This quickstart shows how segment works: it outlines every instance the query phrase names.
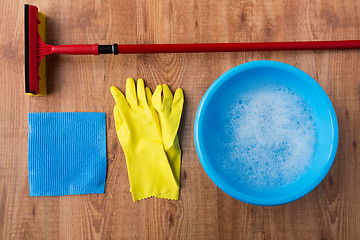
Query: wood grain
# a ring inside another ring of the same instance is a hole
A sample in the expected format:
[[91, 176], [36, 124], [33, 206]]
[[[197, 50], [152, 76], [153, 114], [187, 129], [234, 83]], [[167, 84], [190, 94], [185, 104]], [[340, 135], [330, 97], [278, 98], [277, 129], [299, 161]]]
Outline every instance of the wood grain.
[[[0, 88], [3, 92], [0, 96], [0, 239], [307, 239], [360, 239], [360, 72], [359, 67], [360, 55], [359, 50], [215, 53], [134, 55], [122, 56], [49, 56], [47, 62], [49, 96], [40, 98], [29, 97], [24, 94], [23, 37], [23, 1], [4, 0], [0, 13]], [[308, 195], [292, 203], [275, 207], [257, 207], [240, 202], [228, 196], [214, 185], [203, 170], [196, 154], [193, 137], [193, 128], [196, 111], [202, 96], [213, 81], [224, 72], [238, 64], [260, 59], [282, 61], [300, 68], [316, 79], [328, 94], [337, 112], [340, 135], [338, 152], [333, 166], [323, 182]], [[189, 0], [177, 1], [73, 0], [53, 1], [37, 0], [30, 3], [38, 6], [48, 17], [47, 42], [53, 44], [88, 43], [110, 44], [115, 43], [197, 43], [360, 39], [359, 21], [360, 2], [356, 0], [306, 0], [302, 1], [290, 0], [269, 1], [261, 0]], [[124, 155], [116, 137], [112, 111], [114, 103], [109, 90], [112, 84], [124, 90], [126, 77], [142, 78], [153, 91], [158, 84], [166, 83], [174, 90], [179, 87], [183, 88], [186, 100], [179, 135], [183, 152], [181, 176], [182, 184], [180, 201], [170, 201], [159, 199], [149, 199], [135, 203], [131, 199]], [[50, 112], [75, 111], [98, 111], [107, 113], [107, 130], [108, 170], [105, 194], [55, 197], [29, 197], [27, 161], [28, 112]]]

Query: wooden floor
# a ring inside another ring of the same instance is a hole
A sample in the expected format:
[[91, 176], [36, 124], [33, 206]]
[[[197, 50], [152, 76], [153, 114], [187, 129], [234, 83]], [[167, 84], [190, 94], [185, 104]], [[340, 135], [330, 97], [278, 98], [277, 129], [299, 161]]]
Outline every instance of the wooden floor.
[[[49, 95], [45, 97], [29, 97], [24, 94], [24, 66], [23, 1], [4, 0], [0, 12], [0, 113], [0, 239], [255, 239], [360, 239], [360, 50], [215, 53], [83, 56], [49, 56], [47, 62]], [[208, 177], [200, 164], [194, 145], [193, 128], [196, 111], [202, 96], [214, 80], [227, 70], [242, 63], [262, 59], [281, 61], [296, 66], [311, 75], [324, 89], [332, 101], [338, 117], [340, 136], [336, 159], [329, 173], [320, 185], [308, 195], [292, 203], [275, 207], [259, 207], [246, 204], [232, 198], [220, 190]], [[48, 16], [47, 42], [51, 44], [90, 43], [108, 44], [117, 43], [197, 43], [360, 39], [360, 0], [279, 0], [275, 1], [257, 0], [189, 0], [174, 1], [164, 0], [155, 1], [135, 0], [74, 0], [52, 1], [30, 1]], [[129, 189], [125, 158], [115, 132], [112, 110], [114, 103], [109, 88], [114, 85], [124, 90], [126, 77], [142, 78], [153, 91], [157, 84], [166, 83], [174, 90], [179, 87], [183, 88], [186, 100], [179, 134], [183, 153], [181, 175], [181, 196], [179, 201], [149, 199], [133, 203]], [[28, 112], [61, 112], [65, 111], [107, 112], [107, 135], [108, 169], [105, 194], [52, 197], [29, 197], [28, 174]]]

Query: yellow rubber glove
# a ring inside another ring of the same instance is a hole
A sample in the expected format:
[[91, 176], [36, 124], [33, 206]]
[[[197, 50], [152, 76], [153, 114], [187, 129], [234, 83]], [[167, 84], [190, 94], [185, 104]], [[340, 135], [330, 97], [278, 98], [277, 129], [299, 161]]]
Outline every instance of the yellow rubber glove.
[[[181, 157], [181, 150], [177, 133], [179, 127], [183, 106], [184, 101], [184, 97], [182, 89], [178, 88], [173, 96], [171, 91], [167, 85], [158, 85], [152, 97], [152, 103], [154, 107], [158, 113], [162, 135], [164, 147], [169, 162], [176, 180], [180, 187], [180, 179]], [[174, 198], [179, 197], [179, 189], [172, 193]]]
[[136, 89], [133, 79], [128, 78], [126, 85], [126, 99], [120, 90], [113, 86], [110, 90], [116, 102], [114, 109], [115, 124], [118, 137], [125, 154], [126, 159], [131, 191], [134, 201], [154, 196], [170, 199], [166, 194], [179, 190], [179, 186], [173, 174], [163, 147], [163, 143], [157, 114], [151, 103], [151, 92], [149, 88], [145, 89], [143, 80], [139, 78]]

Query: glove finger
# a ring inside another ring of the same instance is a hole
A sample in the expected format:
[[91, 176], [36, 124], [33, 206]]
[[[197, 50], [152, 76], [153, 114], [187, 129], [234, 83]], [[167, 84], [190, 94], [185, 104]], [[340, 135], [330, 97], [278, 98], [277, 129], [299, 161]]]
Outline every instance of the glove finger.
[[128, 102], [123, 94], [117, 87], [113, 86], [110, 89], [112, 95], [115, 101], [117, 106], [118, 106], [120, 112], [126, 112], [129, 108]]
[[162, 103], [161, 99], [162, 91], [162, 86], [160, 85], [158, 85], [152, 96], [151, 100], [152, 104], [157, 111], [158, 112], [160, 112], [162, 109]]
[[138, 79], [137, 84], [137, 93], [138, 101], [140, 106], [148, 106], [145, 92], [145, 87], [143, 79]]
[[177, 89], [174, 95], [174, 99], [172, 105], [171, 113], [171, 117], [169, 120], [171, 123], [171, 132], [169, 129], [169, 132], [164, 141], [164, 145], [166, 149], [168, 149], [174, 144], [174, 140], [179, 127], [183, 108], [184, 98], [183, 92], [181, 88]]
[[178, 112], [180, 116], [178, 117], [180, 117], [182, 112], [184, 101], [184, 97], [183, 90], [180, 88], [178, 88], [175, 93], [174, 95], [174, 99], [172, 103], [172, 112]]
[[149, 106], [150, 111], [152, 115], [152, 117], [155, 123], [160, 134], [161, 136], [161, 131], [159, 119], [157, 111], [155, 110], [152, 102], [152, 98], [153, 96], [150, 89], [147, 86], [145, 89], [147, 99]]
[[132, 78], [128, 78], [126, 84], [126, 98], [130, 105], [137, 106], [138, 104], [136, 92], [135, 83], [133, 79]]
[[165, 84], [162, 85], [163, 91], [163, 105], [162, 110], [170, 112], [171, 107], [172, 105], [173, 99], [173, 95], [169, 87]]
[[116, 132], [118, 132], [121, 127], [122, 127], [124, 122], [122, 118], [117, 105], [115, 105], [114, 108], [114, 116], [115, 122]]
[[152, 99], [152, 95], [151, 90], [147, 87], [146, 86], [145, 91], [146, 99], [147, 103], [150, 108], [153, 108]]

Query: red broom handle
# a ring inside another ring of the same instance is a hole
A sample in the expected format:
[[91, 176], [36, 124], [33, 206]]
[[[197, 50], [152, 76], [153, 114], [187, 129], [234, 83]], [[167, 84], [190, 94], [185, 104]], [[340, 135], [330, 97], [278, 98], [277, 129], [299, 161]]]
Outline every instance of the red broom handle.
[[246, 51], [268, 51], [291, 50], [309, 50], [332, 49], [349, 49], [360, 48], [360, 40], [346, 40], [344, 41], [311, 41], [289, 42], [275, 42], [241, 43], [213, 43], [191, 44], [128, 44], [118, 45], [118, 54], [154, 53], [176, 53], [199, 52], [223, 52]]
[[74, 45], [63, 45], [51, 46], [52, 53], [58, 54], [62, 54], [81, 55], [97, 55], [99, 54], [98, 49], [98, 44], [76, 44]]
[[179, 53], [202, 52], [226, 52], [249, 51], [269, 51], [292, 50], [310, 50], [333, 49], [351, 49], [360, 48], [360, 40], [346, 40], [344, 41], [311, 41], [289, 42], [268, 42], [246, 43], [211, 43], [189, 44], [127, 44], [101, 45], [95, 44], [73, 45], [63, 45], [53, 46], [40, 43], [43, 48], [39, 48], [39, 54], [47, 55], [52, 53], [61, 54], [90, 55], [107, 54], [132, 54], [155, 53]]

